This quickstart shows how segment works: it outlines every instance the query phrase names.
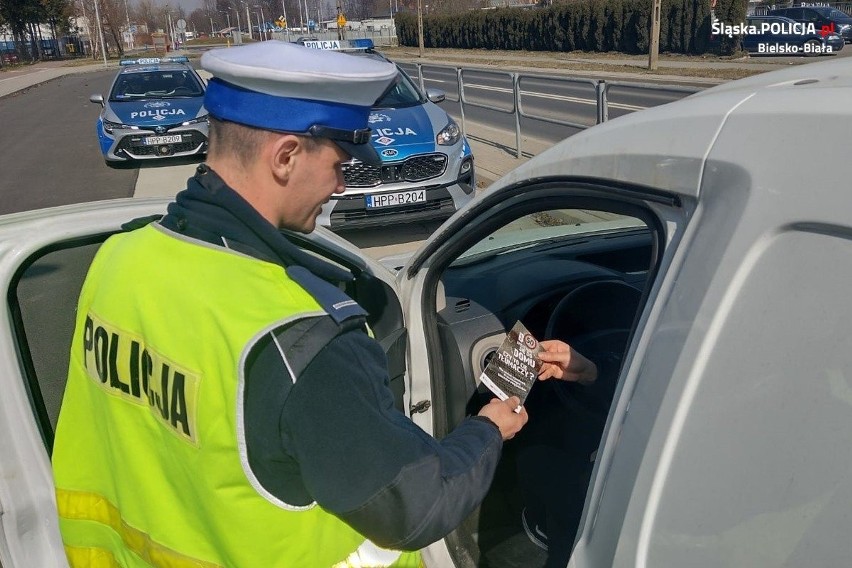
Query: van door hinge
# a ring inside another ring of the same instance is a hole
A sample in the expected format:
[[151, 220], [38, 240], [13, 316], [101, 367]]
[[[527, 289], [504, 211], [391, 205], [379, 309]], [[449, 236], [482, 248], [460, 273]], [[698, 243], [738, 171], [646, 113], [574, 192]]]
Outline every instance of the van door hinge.
[[424, 400], [410, 406], [410, 413], [414, 414], [426, 412], [431, 406], [431, 401], [427, 400]]

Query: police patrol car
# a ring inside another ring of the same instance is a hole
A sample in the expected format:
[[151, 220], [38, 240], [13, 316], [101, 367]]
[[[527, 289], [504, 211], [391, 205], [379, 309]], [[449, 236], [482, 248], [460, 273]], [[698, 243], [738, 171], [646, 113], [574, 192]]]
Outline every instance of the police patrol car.
[[[585, 354], [616, 362], [590, 386], [552, 380], [536, 384], [525, 404], [544, 428], [536, 432], [533, 421], [505, 448], [484, 506], [453, 532], [423, 551], [428, 568], [468, 567], [480, 558], [497, 568], [543, 566], [545, 551], [526, 539], [520, 518], [554, 551], [559, 540], [566, 556], [548, 565], [578, 568], [847, 566], [852, 555], [852, 475], [852, 309], [848, 284], [852, 276], [852, 193], [848, 188], [846, 131], [836, 125], [852, 119], [852, 59], [837, 58], [724, 84], [675, 102], [614, 119], [571, 137], [509, 173], [441, 226], [395, 275], [322, 226], [310, 235], [291, 234], [294, 243], [351, 271], [353, 279], [339, 284], [368, 310], [370, 326], [388, 354], [389, 379], [398, 407], [429, 433], [442, 438], [480, 402], [477, 378], [518, 319], [539, 339], [561, 338]], [[74, 205], [5, 216], [0, 223], [0, 284], [6, 315], [0, 330], [0, 561], [5, 568], [66, 568], [49, 457], [67, 372], [77, 299], [87, 267], [100, 244], [134, 218], [164, 214], [167, 199], [127, 199]], [[93, 356], [105, 382], [117, 363], [103, 329], [104, 342]], [[165, 412], [154, 395], [185, 396], [166, 375], [165, 388], [143, 386], [156, 411]], [[534, 504], [568, 523], [547, 525], [530, 513]], [[104, 507], [118, 539], [136, 536]], [[170, 414], [164, 437], [192, 422]], [[541, 443], [549, 431], [564, 443], [556, 451]], [[549, 420], [574, 421], [572, 428], [552, 430]], [[801, 136], [819, 131], [820, 143], [800, 143]], [[132, 373], [116, 366], [123, 382]]]
[[164, 58], [146, 58], [122, 60], [121, 67], [112, 84], [106, 100], [101, 94], [92, 95], [89, 100], [102, 106], [96, 127], [101, 149], [107, 164], [130, 161], [202, 154], [206, 153], [208, 132], [207, 113], [203, 106], [205, 83], [188, 63], [188, 57], [179, 56]]
[[[334, 229], [381, 225], [388, 223], [446, 218], [472, 199], [475, 189], [474, 159], [469, 145], [455, 121], [435, 103], [445, 100], [443, 92], [429, 90], [424, 94], [403, 70], [399, 68], [399, 77], [394, 87], [377, 102], [369, 118], [373, 144], [382, 159], [382, 166], [373, 166], [354, 160], [344, 165], [345, 193], [333, 196], [323, 209], [317, 223]], [[305, 47], [345, 51], [355, 55], [387, 60], [374, 50], [372, 39], [304, 41]]]

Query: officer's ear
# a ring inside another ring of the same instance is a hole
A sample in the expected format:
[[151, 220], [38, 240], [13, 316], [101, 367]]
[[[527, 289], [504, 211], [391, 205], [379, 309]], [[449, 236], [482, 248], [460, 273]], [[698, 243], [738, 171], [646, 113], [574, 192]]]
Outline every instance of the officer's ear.
[[267, 158], [270, 163], [270, 168], [273, 175], [280, 183], [286, 183], [290, 176], [300, 154], [305, 152], [304, 144], [301, 138], [295, 135], [289, 134], [282, 134], [273, 138], [267, 147], [268, 151]]

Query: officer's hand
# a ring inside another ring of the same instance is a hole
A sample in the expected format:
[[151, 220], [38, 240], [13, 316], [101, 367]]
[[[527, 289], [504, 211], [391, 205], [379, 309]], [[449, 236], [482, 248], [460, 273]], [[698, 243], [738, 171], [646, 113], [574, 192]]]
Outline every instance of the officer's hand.
[[485, 416], [497, 425], [503, 440], [508, 440], [518, 433], [528, 419], [527, 411], [522, 406], [518, 413], [513, 411], [520, 405], [520, 401], [518, 397], [511, 397], [504, 402], [497, 398], [493, 399], [479, 411], [479, 416]]

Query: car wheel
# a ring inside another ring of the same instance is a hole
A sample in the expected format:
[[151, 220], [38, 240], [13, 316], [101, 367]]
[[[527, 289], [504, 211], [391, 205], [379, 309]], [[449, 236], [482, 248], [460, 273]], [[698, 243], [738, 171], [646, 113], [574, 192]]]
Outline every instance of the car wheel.
[[811, 39], [806, 41], [804, 45], [804, 52], [805, 56], [812, 57], [817, 56], [822, 53], [822, 42], [816, 39]]

